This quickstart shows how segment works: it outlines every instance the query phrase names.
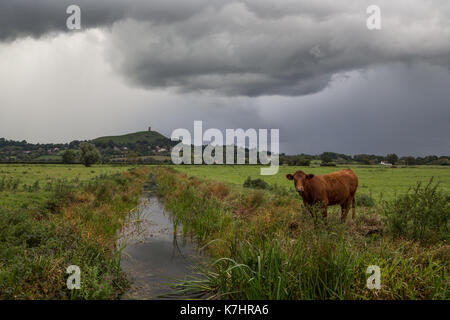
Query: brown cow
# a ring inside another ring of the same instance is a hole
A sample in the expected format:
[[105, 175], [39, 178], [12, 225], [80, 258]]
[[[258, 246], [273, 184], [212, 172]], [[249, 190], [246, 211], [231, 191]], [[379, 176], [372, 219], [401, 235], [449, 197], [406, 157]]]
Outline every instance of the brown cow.
[[296, 171], [293, 175], [288, 173], [285, 177], [289, 180], [294, 180], [294, 185], [297, 191], [302, 198], [305, 206], [310, 210], [312, 205], [319, 204], [323, 209], [323, 215], [325, 219], [327, 216], [327, 207], [331, 205], [340, 205], [342, 210], [341, 222], [345, 221], [351, 204], [352, 206], [352, 218], [355, 218], [355, 195], [358, 184], [358, 179], [354, 172], [350, 169], [346, 169], [328, 174], [317, 175], [311, 174], [305, 174], [302, 170]]

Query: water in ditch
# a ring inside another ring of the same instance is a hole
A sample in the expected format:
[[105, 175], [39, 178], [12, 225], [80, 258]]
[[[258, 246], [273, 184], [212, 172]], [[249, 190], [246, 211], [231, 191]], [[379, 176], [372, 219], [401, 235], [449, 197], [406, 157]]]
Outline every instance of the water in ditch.
[[195, 245], [190, 238], [186, 238], [174, 229], [182, 230], [182, 225], [175, 228], [168, 212], [166, 212], [157, 197], [148, 192], [144, 192], [139, 205], [130, 215], [129, 220], [119, 239], [118, 246], [123, 248], [122, 253], [122, 268], [128, 275], [131, 281], [131, 288], [123, 295], [122, 299], [156, 299], [167, 298], [167, 295], [173, 293], [173, 289], [168, 284], [173, 283], [175, 279], [184, 279], [188, 276], [193, 274], [195, 264], [198, 259], [198, 254]]

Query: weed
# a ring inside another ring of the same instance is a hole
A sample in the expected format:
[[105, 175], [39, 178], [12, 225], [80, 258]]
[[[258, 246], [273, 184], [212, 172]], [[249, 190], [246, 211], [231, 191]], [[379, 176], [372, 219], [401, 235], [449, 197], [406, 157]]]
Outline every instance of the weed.
[[267, 189], [268, 187], [268, 183], [263, 180], [259, 178], [255, 179], [251, 179], [249, 176], [245, 181], [243, 185], [243, 186], [247, 188], [262, 189]]
[[396, 236], [404, 237], [410, 239], [420, 241], [425, 244], [428, 243], [434, 243], [440, 241], [448, 242], [450, 239], [449, 227], [450, 219], [450, 197], [438, 189], [438, 183], [434, 183], [432, 178], [427, 184], [423, 185], [420, 182], [405, 195], [402, 195], [393, 201], [384, 203], [384, 214], [386, 218], [387, 229]]
[[375, 206], [375, 201], [371, 195], [366, 194], [362, 193], [363, 194], [358, 193], [356, 196], [356, 203], [358, 206], [367, 207], [371, 207]]

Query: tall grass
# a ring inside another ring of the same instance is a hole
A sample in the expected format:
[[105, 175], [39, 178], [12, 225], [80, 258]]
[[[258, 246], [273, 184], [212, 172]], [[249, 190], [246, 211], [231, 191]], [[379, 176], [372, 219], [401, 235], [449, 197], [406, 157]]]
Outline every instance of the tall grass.
[[388, 228], [394, 235], [407, 238], [427, 244], [442, 241], [449, 243], [450, 239], [450, 196], [438, 189], [439, 183], [433, 183], [433, 178], [426, 184], [418, 183], [415, 187], [411, 188], [407, 194], [400, 196], [392, 202], [385, 202], [384, 207], [384, 213], [386, 217], [386, 223]]
[[21, 180], [13, 177], [9, 177], [3, 176], [0, 180], [0, 191], [12, 191], [17, 190], [20, 184]]
[[[209, 294], [212, 298], [257, 299], [448, 299], [448, 247], [441, 243], [430, 249], [422, 247], [417, 242], [398, 239], [393, 235], [367, 232], [377, 220], [370, 215], [360, 217], [347, 225], [338, 224], [339, 214], [329, 215], [329, 224], [319, 223], [311, 216], [300, 210], [300, 201], [292, 196], [259, 190], [227, 186], [215, 187], [215, 182], [196, 179], [165, 168], [158, 168], [154, 170], [158, 185], [158, 192], [168, 209], [173, 212], [175, 221], [182, 221], [185, 232], [193, 236], [206, 247], [211, 257], [211, 263], [200, 265], [198, 277], [177, 283], [176, 287], [182, 292]], [[378, 265], [381, 269], [381, 290], [371, 290], [366, 287], [367, 276], [366, 271], [369, 265]], [[215, 193], [219, 189], [228, 191]]]

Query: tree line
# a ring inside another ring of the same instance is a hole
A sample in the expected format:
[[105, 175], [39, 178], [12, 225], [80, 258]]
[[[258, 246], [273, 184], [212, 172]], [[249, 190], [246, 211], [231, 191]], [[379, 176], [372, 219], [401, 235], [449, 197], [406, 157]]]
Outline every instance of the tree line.
[[[114, 162], [114, 159], [119, 157], [124, 163], [170, 163], [169, 160], [160, 161], [150, 158], [142, 158], [147, 156], [156, 155], [170, 156], [170, 145], [165, 141], [157, 141], [166, 149], [163, 153], [154, 146], [140, 142], [121, 145], [120, 148], [111, 141], [95, 143], [75, 140], [69, 143], [53, 144], [35, 144], [29, 143], [25, 140], [17, 141], [0, 138], [0, 162], [25, 162], [30, 161], [47, 162], [80, 163], [89, 165], [100, 162]], [[322, 154], [314, 155], [302, 153], [295, 155], [288, 155], [281, 153], [279, 157], [280, 165], [308, 166], [314, 161], [320, 162], [321, 165], [358, 164], [372, 165], [384, 162], [393, 165], [450, 165], [450, 156], [442, 156], [430, 155], [422, 157], [406, 156], [399, 156], [394, 153], [385, 155], [363, 154], [349, 155], [332, 152], [323, 152]], [[245, 148], [245, 158], [249, 158], [250, 149]], [[235, 156], [240, 148], [235, 147]], [[192, 145], [192, 156], [194, 154]]]
[[369, 165], [379, 164], [382, 162], [393, 165], [450, 165], [450, 156], [442, 156], [430, 155], [422, 157], [406, 156], [399, 157], [397, 154], [393, 153], [385, 156], [381, 155], [365, 154], [348, 155], [331, 152], [325, 152], [318, 155], [301, 154], [295, 155], [287, 155], [283, 153], [280, 156], [280, 164], [303, 166], [309, 166], [313, 160], [319, 161], [323, 165], [350, 164], [355, 163]]

